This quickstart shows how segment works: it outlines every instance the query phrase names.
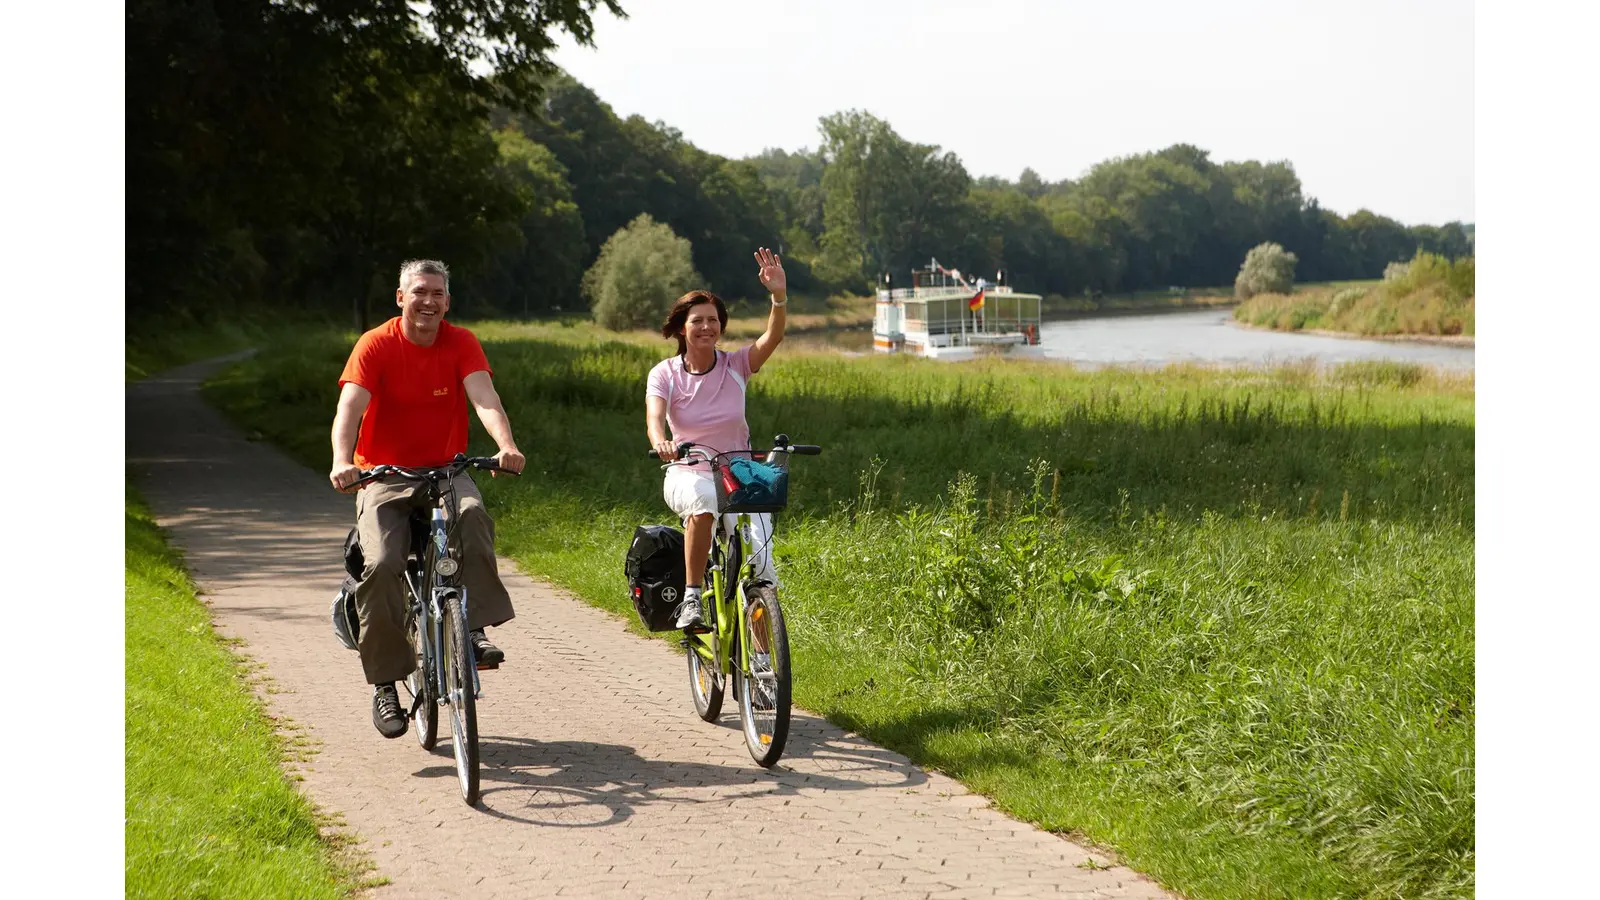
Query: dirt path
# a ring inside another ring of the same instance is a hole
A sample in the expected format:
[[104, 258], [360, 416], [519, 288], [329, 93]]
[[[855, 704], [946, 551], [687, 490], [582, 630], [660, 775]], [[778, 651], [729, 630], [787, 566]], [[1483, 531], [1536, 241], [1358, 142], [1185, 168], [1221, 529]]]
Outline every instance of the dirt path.
[[244, 436], [199, 400], [198, 384], [220, 365], [212, 360], [131, 385], [127, 394], [127, 456], [138, 485], [187, 561], [222, 634], [239, 638], [270, 679], [263, 697], [270, 714], [297, 722], [315, 743], [317, 754], [298, 766], [306, 793], [324, 809], [342, 814], [391, 883], [373, 891], [379, 897], [523, 897], [1168, 897], [1155, 883], [1123, 867], [1089, 868], [1106, 861], [1077, 845], [1009, 818], [957, 783], [798, 710], [785, 759], [774, 772], [755, 767], [743, 748], [734, 713], [715, 726], [696, 719], [688, 700], [684, 660], [666, 644], [629, 634], [618, 620], [500, 563], [519, 616], [495, 635], [510, 661], [486, 677], [479, 709], [484, 784], [480, 808], [467, 808], [458, 796], [448, 738], [430, 755], [411, 736], [384, 741], [370, 724], [370, 694], [354, 654], [335, 643], [327, 610], [340, 574], [339, 547], [353, 517], [353, 501], [329, 490], [325, 477]]

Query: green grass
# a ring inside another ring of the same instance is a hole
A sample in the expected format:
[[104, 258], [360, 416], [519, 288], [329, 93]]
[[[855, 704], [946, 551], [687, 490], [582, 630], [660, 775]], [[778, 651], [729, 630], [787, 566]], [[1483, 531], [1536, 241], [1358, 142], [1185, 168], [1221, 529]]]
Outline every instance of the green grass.
[[353, 853], [321, 839], [313, 807], [289, 784], [280, 765], [286, 751], [245, 683], [241, 663], [216, 636], [176, 553], [168, 546], [144, 504], [129, 487], [126, 505], [125, 893], [131, 897], [308, 898], [345, 896], [355, 889], [363, 865]]
[[[749, 418], [758, 441], [779, 431], [827, 447], [824, 457], [796, 459], [779, 550], [800, 704], [989, 793], [1000, 807], [1050, 829], [1083, 834], [1190, 897], [1471, 897], [1474, 889], [1474, 392], [1471, 380], [1405, 364], [1227, 370], [1181, 367], [1152, 372], [995, 360], [956, 365], [899, 357], [846, 358], [784, 351], [752, 382]], [[530, 467], [525, 478], [484, 483], [504, 551], [593, 603], [630, 617], [620, 563], [634, 524], [666, 520], [657, 469], [641, 458], [643, 378], [663, 348], [574, 326], [478, 326]], [[280, 347], [225, 374], [206, 388], [213, 402], [312, 466], [325, 467], [334, 382], [354, 335], [330, 332]]]

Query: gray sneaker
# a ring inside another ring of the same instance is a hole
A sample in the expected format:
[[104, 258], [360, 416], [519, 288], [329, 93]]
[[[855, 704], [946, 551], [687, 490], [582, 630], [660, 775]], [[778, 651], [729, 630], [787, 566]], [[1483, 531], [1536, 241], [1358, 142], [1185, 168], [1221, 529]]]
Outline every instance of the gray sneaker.
[[373, 722], [378, 731], [386, 738], [396, 738], [405, 734], [408, 728], [408, 718], [400, 703], [395, 686], [391, 683], [375, 686], [372, 707]]
[[702, 624], [702, 613], [699, 594], [687, 595], [680, 605], [676, 622], [676, 627], [682, 629], [698, 627]]

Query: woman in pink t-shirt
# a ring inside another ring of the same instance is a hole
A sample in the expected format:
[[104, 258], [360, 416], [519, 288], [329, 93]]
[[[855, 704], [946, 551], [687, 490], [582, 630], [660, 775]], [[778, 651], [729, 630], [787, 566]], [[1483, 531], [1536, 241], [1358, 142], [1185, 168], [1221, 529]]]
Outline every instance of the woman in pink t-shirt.
[[[750, 448], [749, 428], [744, 414], [748, 378], [760, 370], [783, 339], [786, 316], [786, 277], [778, 255], [763, 247], [755, 253], [760, 283], [771, 293], [771, 308], [766, 331], [751, 345], [730, 353], [716, 349], [728, 319], [724, 301], [706, 290], [691, 291], [675, 302], [662, 328], [663, 336], [677, 340], [678, 355], [658, 363], [650, 372], [646, 392], [647, 431], [653, 447], [662, 460], [675, 460], [677, 444], [688, 440], [715, 453]], [[667, 504], [685, 523], [686, 590], [676, 624], [681, 629], [701, 624], [700, 594], [712, 536], [712, 520], [717, 510], [715, 486], [706, 463], [670, 465], [666, 472], [663, 491]], [[752, 514], [752, 544], [759, 549], [753, 564], [757, 578], [777, 583], [770, 550], [770, 515]], [[731, 529], [733, 516], [725, 524]]]

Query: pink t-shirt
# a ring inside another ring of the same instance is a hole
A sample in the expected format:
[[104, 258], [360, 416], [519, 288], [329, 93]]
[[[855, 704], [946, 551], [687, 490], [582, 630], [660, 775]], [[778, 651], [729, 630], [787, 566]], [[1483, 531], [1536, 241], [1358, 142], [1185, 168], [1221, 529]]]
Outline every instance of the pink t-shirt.
[[734, 352], [717, 351], [715, 363], [710, 370], [702, 374], [688, 372], [682, 355], [666, 359], [654, 366], [648, 376], [646, 395], [667, 399], [667, 422], [674, 442], [690, 441], [716, 452], [750, 448], [749, 428], [745, 417], [746, 382], [752, 374], [749, 359], [750, 346]]

